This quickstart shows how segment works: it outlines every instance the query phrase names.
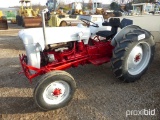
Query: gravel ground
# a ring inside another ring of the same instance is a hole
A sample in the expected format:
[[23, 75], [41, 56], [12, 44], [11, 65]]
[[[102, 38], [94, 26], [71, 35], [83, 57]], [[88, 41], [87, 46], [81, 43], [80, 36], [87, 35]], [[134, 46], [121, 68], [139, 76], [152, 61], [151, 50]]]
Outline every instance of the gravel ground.
[[[114, 76], [112, 72], [110, 63], [104, 64], [100, 66], [87, 65], [85, 66], [79, 66], [77, 69], [73, 68], [66, 70], [75, 78], [77, 85], [77, 89], [75, 94], [72, 100], [69, 105], [63, 108], [52, 111], [45, 112], [40, 110], [35, 104], [33, 98], [33, 90], [39, 78], [34, 79], [33, 84], [30, 84], [29, 82], [23, 74], [18, 74], [21, 70], [18, 55], [25, 52], [22, 43], [17, 36], [17, 32], [19, 31], [20, 27], [18, 28], [14, 25], [10, 25], [10, 29], [6, 31], [0, 31], [0, 82], [0, 120], [38, 120], [101, 120], [152, 120], [159, 120], [160, 118], [160, 73], [159, 69], [160, 65], [160, 44], [157, 42], [156, 48], [156, 52], [154, 60], [146, 74], [139, 80], [134, 83], [127, 84], [119, 82]], [[140, 115], [130, 116], [126, 117], [126, 111], [133, 110], [144, 110], [143, 109], [150, 110], [155, 110], [155, 116], [151, 116]]]

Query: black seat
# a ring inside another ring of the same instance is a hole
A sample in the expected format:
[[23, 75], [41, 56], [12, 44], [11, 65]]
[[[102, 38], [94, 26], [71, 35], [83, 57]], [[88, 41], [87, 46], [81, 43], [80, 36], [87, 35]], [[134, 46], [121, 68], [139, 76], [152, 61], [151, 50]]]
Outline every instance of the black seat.
[[100, 31], [96, 33], [96, 35], [108, 38], [108, 37], [112, 36], [111, 37], [116, 34], [116, 30], [113, 26], [111, 30], [112, 31]]
[[104, 26], [111, 26], [111, 28], [112, 26], [111, 31], [106, 31], [108, 30], [102, 31], [98, 31], [96, 34], [96, 35], [104, 37], [106, 37], [106, 39], [112, 38], [117, 32], [118, 28], [120, 25], [120, 19], [118, 18], [110, 18], [109, 22], [105, 22], [101, 24]]
[[121, 29], [129, 25], [132, 25], [133, 24], [133, 20], [128, 19], [124, 18], [123, 19], [121, 22], [120, 27]]

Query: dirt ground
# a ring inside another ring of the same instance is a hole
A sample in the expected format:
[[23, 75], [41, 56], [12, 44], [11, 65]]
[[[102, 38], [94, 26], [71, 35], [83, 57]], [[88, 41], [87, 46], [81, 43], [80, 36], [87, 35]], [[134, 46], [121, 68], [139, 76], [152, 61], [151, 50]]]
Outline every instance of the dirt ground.
[[[100, 66], [87, 65], [85, 66], [80, 66], [77, 68], [73, 68], [66, 70], [75, 78], [77, 85], [77, 89], [75, 94], [72, 100], [69, 105], [63, 108], [52, 111], [45, 112], [40, 110], [35, 104], [33, 98], [33, 91], [36, 84], [39, 78], [34, 79], [31, 85], [24, 75], [18, 73], [22, 70], [19, 61], [18, 55], [25, 52], [22, 42], [17, 35], [21, 27], [18, 28], [14, 25], [10, 25], [10, 29], [6, 31], [0, 31], [0, 120], [65, 120], [128, 120], [160, 120], [160, 55], [160, 45], [157, 41], [155, 58], [146, 74], [139, 80], [134, 83], [129, 84], [118, 81], [114, 76], [112, 72], [110, 63], [104, 64]], [[126, 111], [137, 110], [155, 110], [155, 115], [131, 115], [126, 118]]]

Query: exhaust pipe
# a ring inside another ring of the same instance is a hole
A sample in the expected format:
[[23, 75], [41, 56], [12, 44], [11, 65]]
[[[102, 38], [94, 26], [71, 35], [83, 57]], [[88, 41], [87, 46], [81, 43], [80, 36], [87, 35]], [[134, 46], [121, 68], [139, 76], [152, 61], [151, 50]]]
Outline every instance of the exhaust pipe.
[[42, 10], [42, 20], [43, 34], [44, 38], [45, 48], [47, 51], [48, 47], [46, 40], [46, 33], [45, 20], [45, 13], [49, 12], [48, 11], [47, 7], [46, 9]]

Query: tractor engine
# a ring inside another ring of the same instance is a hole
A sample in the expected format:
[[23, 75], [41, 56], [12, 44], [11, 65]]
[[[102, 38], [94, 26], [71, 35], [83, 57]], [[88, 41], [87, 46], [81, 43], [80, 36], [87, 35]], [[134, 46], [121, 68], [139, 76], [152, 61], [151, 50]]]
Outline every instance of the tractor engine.
[[[44, 66], [48, 64], [48, 63], [57, 62], [58, 62], [57, 56], [58, 56], [64, 52], [65, 51], [69, 51], [73, 49], [73, 42], [65, 42], [63, 43], [57, 43], [48, 45], [49, 49], [48, 47], [48, 50], [44, 50], [43, 52], [40, 52], [41, 60], [41, 66]], [[62, 59], [59, 61], [62, 61], [63, 57]], [[56, 53], [56, 57], [55, 55]]]
[[[75, 41], [80, 42], [82, 39], [84, 44], [88, 44], [88, 42], [90, 35], [90, 29], [82, 26], [83, 25], [78, 25], [80, 26], [70, 27], [55, 27], [49, 28], [51, 27], [46, 28], [46, 43], [44, 41], [43, 31], [42, 28], [37, 28], [25, 29], [20, 31], [19, 34], [20, 39], [22, 40], [25, 47], [26, 52], [27, 56], [27, 65], [29, 65], [34, 67], [39, 68], [42, 66], [55, 61], [55, 57], [58, 57], [58, 60], [61, 60], [62, 55], [59, 53], [63, 53], [63, 51], [69, 51], [73, 46], [73, 42]], [[48, 49], [45, 49], [46, 44], [48, 46]], [[64, 34], [61, 34], [62, 33]]]

